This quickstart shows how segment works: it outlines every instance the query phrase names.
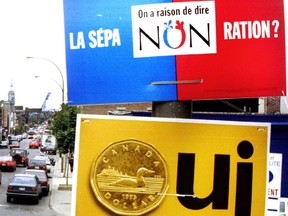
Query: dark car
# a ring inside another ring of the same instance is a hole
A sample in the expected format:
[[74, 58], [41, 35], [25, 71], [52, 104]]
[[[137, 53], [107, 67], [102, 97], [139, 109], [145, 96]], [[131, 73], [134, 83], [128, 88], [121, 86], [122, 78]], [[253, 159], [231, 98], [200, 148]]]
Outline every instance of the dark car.
[[1, 156], [0, 159], [0, 170], [8, 170], [14, 172], [16, 169], [16, 162], [13, 158], [12, 156]]
[[31, 160], [30, 158], [27, 169], [31, 169], [44, 170], [46, 173], [47, 171], [46, 161], [44, 159], [40, 159], [32, 158]]
[[13, 178], [10, 182], [7, 188], [7, 194], [6, 192], [7, 198], [7, 202], [9, 203], [13, 200], [13, 201], [18, 198], [19, 199], [24, 199], [31, 198], [37, 205], [42, 196], [42, 191], [41, 184], [37, 176], [36, 175], [24, 174], [15, 174]]
[[56, 165], [52, 163], [51, 162], [51, 158], [50, 158], [46, 156], [36, 156], [33, 158], [38, 159], [40, 159], [45, 160], [47, 171], [47, 173], [50, 173], [51, 171], [52, 166]]
[[10, 149], [10, 154], [16, 162], [17, 165], [23, 165], [25, 168], [28, 164], [28, 160], [29, 162], [28, 155], [29, 154], [27, 149], [17, 148], [14, 149]]
[[43, 170], [28, 169], [23, 173], [28, 174], [36, 175], [41, 183], [42, 190], [42, 194], [45, 196], [47, 196], [49, 192], [50, 188], [50, 183], [49, 178], [46, 172]]
[[2, 183], [2, 173], [0, 169], [0, 186]]

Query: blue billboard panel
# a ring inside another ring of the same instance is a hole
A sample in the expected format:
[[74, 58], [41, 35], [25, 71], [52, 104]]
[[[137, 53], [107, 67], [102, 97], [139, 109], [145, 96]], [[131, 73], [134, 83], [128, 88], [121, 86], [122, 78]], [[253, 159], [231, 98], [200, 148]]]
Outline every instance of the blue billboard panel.
[[[111, 1], [103, 0], [84, 0], [80, 2], [75, 0], [66, 0], [64, 4], [65, 28], [66, 54], [68, 91], [68, 104], [73, 105], [99, 104], [110, 103], [135, 102], [158, 101], [165, 99], [170, 100], [177, 100], [176, 85], [152, 85], [151, 82], [162, 81], [171, 81], [176, 80], [175, 69], [175, 56], [166, 56], [154, 58], [133, 58], [132, 28], [131, 19], [131, 6], [133, 5], [149, 3], [148, 1], [138, 0], [132, 2], [128, 1], [115, 0]], [[151, 0], [149, 4], [162, 2], [164, 3], [168, 1]]]

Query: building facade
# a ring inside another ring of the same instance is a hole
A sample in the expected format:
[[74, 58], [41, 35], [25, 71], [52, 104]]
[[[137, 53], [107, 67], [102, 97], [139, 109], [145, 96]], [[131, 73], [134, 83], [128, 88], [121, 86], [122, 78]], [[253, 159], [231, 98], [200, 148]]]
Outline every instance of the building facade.
[[8, 99], [7, 101], [1, 100], [0, 105], [0, 111], [1, 115], [0, 124], [1, 138], [3, 134], [6, 138], [8, 135], [9, 134], [14, 132], [16, 121], [15, 102], [15, 93], [13, 89], [13, 84], [11, 80], [10, 89], [8, 93]]

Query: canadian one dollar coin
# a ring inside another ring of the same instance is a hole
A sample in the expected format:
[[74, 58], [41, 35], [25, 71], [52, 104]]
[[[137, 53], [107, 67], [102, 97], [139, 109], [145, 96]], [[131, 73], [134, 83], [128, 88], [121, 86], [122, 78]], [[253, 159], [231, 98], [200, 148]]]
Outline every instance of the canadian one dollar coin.
[[134, 139], [129, 139], [110, 144], [94, 161], [92, 167], [90, 179], [91, 186], [95, 195], [99, 202], [111, 211], [118, 215], [143, 215], [153, 210], [160, 205], [168, 188], [168, 179], [167, 166], [164, 159], [154, 146]]

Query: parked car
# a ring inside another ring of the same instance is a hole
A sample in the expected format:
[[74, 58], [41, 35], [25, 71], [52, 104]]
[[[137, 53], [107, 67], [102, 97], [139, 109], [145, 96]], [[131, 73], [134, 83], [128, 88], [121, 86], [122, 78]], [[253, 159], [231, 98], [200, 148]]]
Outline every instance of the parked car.
[[0, 141], [0, 147], [3, 148], [8, 148], [8, 144], [9, 144], [8, 140], [4, 140]]
[[36, 175], [41, 183], [42, 193], [45, 197], [46, 196], [49, 194], [50, 188], [50, 184], [49, 177], [45, 171], [43, 170], [28, 169], [23, 173], [25, 174], [29, 174]]
[[12, 141], [10, 145], [10, 149], [15, 148], [20, 148], [20, 143], [17, 141]]
[[45, 129], [44, 132], [46, 134], [51, 134], [51, 131], [49, 129]]
[[41, 141], [36, 139], [37, 140], [34, 140], [30, 141], [29, 146], [29, 148], [39, 148], [41, 145]]
[[17, 165], [23, 165], [25, 168], [28, 164], [29, 159], [28, 157], [29, 153], [27, 149], [17, 148], [13, 149], [10, 149], [10, 156], [12, 156], [14, 160], [15, 160]]
[[47, 172], [47, 168], [45, 160], [43, 159], [41, 159], [33, 158], [29, 160], [27, 169], [31, 169], [44, 170], [46, 172]]
[[33, 199], [36, 204], [38, 204], [40, 199], [42, 198], [42, 192], [41, 183], [36, 175], [24, 174], [15, 174], [13, 178], [9, 184], [7, 188], [7, 193], [6, 191], [7, 198], [7, 202], [9, 203], [13, 200], [13, 201], [18, 198], [21, 199], [25, 199], [29, 198]]
[[[40, 159], [45, 160], [47, 171], [49, 174], [51, 172], [52, 164], [51, 163], [51, 159], [49, 157], [45, 156], [37, 156], [33, 157], [36, 159]], [[55, 165], [54, 163], [53, 167]]]
[[13, 158], [12, 156], [1, 156], [0, 159], [0, 169], [3, 170], [8, 170], [14, 172], [16, 169], [16, 162]]

